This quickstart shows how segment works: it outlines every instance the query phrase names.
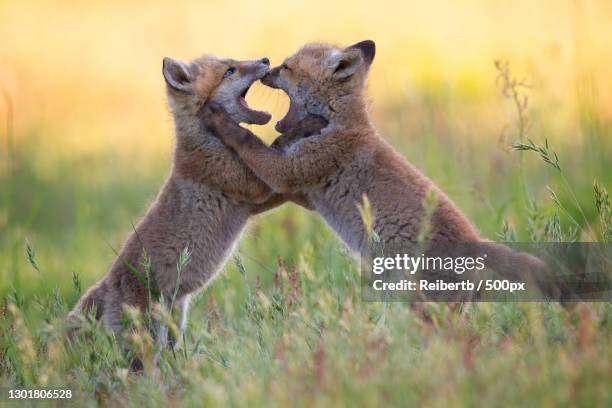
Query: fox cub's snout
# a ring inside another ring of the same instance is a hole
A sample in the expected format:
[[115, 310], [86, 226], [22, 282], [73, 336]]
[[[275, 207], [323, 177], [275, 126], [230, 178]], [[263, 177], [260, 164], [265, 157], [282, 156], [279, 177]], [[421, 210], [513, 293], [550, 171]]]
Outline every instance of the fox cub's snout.
[[274, 68], [262, 79], [262, 83], [272, 88], [281, 89], [288, 94], [290, 101], [290, 107], [287, 114], [276, 126], [276, 131], [283, 132], [294, 127], [309, 114], [319, 115], [328, 120], [336, 119], [347, 116], [347, 112], [356, 106], [355, 102], [363, 98], [363, 89], [366, 81], [369, 68], [373, 61], [375, 54], [375, 43], [369, 39], [345, 48], [340, 48], [325, 44], [309, 44], [303, 47], [296, 53], [285, 60], [281, 65]]
[[187, 110], [193, 113], [200, 109], [205, 102], [209, 100], [217, 103], [224, 107], [232, 119], [237, 123], [264, 124], [270, 120], [271, 116], [267, 112], [252, 110], [248, 105], [245, 98], [251, 85], [269, 72], [270, 62], [268, 58], [263, 58], [255, 60], [239, 61], [231, 59], [221, 59], [211, 56], [203, 56], [191, 62], [178, 61], [168, 57], [163, 59], [163, 74], [167, 85], [170, 104], [174, 111], [183, 111]]

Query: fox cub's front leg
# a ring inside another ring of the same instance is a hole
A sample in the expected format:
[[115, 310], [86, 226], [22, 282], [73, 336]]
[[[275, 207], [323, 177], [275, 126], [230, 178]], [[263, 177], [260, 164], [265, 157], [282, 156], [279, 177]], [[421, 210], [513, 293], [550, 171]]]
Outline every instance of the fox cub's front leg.
[[[318, 134], [329, 123], [324, 118], [314, 115], [310, 115], [300, 122], [297, 127], [279, 137], [278, 141], [271, 147], [266, 146], [256, 135], [235, 123], [225, 112], [223, 108], [213, 103], [209, 103], [203, 110], [208, 128], [239, 156], [252, 170], [259, 177], [276, 192], [289, 194], [301, 192], [302, 188], [315, 180], [322, 174], [326, 173], [329, 166], [333, 164], [332, 152], [325, 152], [308, 145], [311, 139], [306, 137]], [[299, 153], [289, 153], [287, 146], [301, 138], [308, 138], [300, 145], [307, 147], [301, 149]], [[314, 141], [309, 144], [317, 145], [318, 141]]]

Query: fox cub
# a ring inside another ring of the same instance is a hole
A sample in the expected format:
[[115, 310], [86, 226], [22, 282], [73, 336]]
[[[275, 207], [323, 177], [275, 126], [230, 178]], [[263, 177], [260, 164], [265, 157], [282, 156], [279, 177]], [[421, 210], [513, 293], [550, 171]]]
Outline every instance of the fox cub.
[[[85, 293], [68, 317], [95, 309], [97, 319], [103, 319], [108, 328], [119, 334], [122, 328], [122, 307], [127, 304], [146, 311], [149, 300], [149, 292], [142, 280], [145, 255], [150, 259], [150, 285], [167, 300], [174, 299], [179, 311], [180, 321], [177, 326], [182, 330], [185, 325], [190, 294], [205, 287], [221, 268], [250, 216], [276, 206], [287, 200], [287, 196], [275, 194], [230, 150], [208, 130], [203, 111], [206, 102], [213, 101], [221, 105], [234, 123], [266, 124], [270, 119], [269, 113], [252, 110], [247, 104], [244, 97], [253, 83], [263, 77], [269, 70], [268, 58], [251, 61], [240, 61], [204, 56], [186, 64], [166, 57], [163, 62], [163, 74], [167, 87], [167, 94], [175, 125], [176, 136], [172, 169], [156, 199], [125, 243], [107, 275]], [[284, 136], [289, 139], [300, 138], [319, 131], [327, 123], [321, 118], [315, 118], [305, 125], [312, 128], [293, 129]], [[190, 261], [177, 277], [177, 264], [180, 254], [186, 247], [191, 253]]]
[[[426, 210], [424, 202], [430, 192], [436, 193], [437, 205], [431, 216], [428, 236], [431, 243], [462, 242], [484, 242], [472, 224], [441, 190], [430, 180], [394, 150], [378, 133], [371, 121], [365, 95], [366, 78], [375, 55], [375, 43], [368, 40], [343, 48], [322, 44], [308, 44], [263, 77], [262, 83], [287, 93], [290, 99], [290, 107], [285, 117], [276, 124], [276, 129], [281, 132], [295, 127], [310, 114], [320, 115], [330, 123], [318, 134], [295, 141], [283, 151], [272, 149], [263, 144], [254, 134], [230, 121], [220, 106], [212, 104], [205, 110], [204, 117], [210, 121], [212, 130], [245, 161], [254, 173], [278, 194], [303, 194], [307, 200], [344, 242], [355, 252], [363, 251], [367, 236], [359, 207], [365, 194], [370, 200], [373, 220], [372, 228], [384, 243], [406, 244], [417, 242]], [[542, 265], [536, 258], [516, 254], [502, 246], [497, 246], [495, 253], [490, 255], [491, 265], [517, 256], [525, 263], [537, 268]]]

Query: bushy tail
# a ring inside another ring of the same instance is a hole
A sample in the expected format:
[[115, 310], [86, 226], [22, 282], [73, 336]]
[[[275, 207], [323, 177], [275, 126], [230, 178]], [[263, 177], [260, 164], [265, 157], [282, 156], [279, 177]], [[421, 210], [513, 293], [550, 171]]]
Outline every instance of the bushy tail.
[[488, 262], [494, 270], [503, 276], [511, 280], [528, 283], [532, 287], [536, 287], [544, 294], [553, 299], [558, 299], [560, 295], [560, 288], [555, 285], [550, 278], [550, 271], [545, 262], [537, 257], [525, 252], [521, 252], [502, 244], [487, 242], [486, 246], [488, 258]]

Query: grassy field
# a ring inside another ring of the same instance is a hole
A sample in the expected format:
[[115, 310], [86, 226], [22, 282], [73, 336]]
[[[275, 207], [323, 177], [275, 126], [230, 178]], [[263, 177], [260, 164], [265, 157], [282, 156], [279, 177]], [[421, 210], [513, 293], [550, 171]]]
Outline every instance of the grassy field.
[[[192, 304], [189, 326], [178, 352], [164, 351], [158, 366], [146, 363], [143, 375], [130, 374], [127, 359], [102, 327], [92, 326], [71, 346], [65, 345], [64, 317], [84, 290], [105, 274], [121, 243], [156, 194], [170, 166], [171, 122], [165, 103], [160, 68], [163, 55], [190, 58], [204, 51], [246, 58], [268, 54], [275, 64], [305, 41], [328, 38], [345, 44], [372, 36], [379, 46], [370, 81], [373, 116], [382, 133], [401, 153], [443, 188], [488, 239], [525, 241], [606, 241], [612, 239], [612, 216], [603, 191], [612, 189], [612, 85], [606, 68], [612, 61], [609, 21], [612, 10], [607, 2], [518, 1], [511, 11], [499, 2], [478, 1], [461, 8], [446, 0], [427, 6], [391, 2], [385, 12], [350, 2], [327, 5], [330, 16], [321, 19], [310, 6], [273, 1], [263, 7], [225, 8], [190, 1], [179, 7], [66, 2], [49, 9], [28, 1], [0, 3], [0, 38], [15, 38], [13, 46], [0, 47], [0, 79], [4, 96], [0, 105], [0, 387], [69, 387], [85, 405], [166, 406], [259, 406], [410, 405], [612, 406], [612, 304], [594, 303], [566, 309], [557, 304], [473, 304], [463, 312], [443, 304], [427, 305], [434, 321], [425, 323], [404, 303], [365, 303], [360, 296], [358, 264], [317, 215], [290, 205], [254, 219], [219, 279]], [[286, 108], [285, 96], [259, 86], [248, 94], [251, 105], [271, 110], [278, 119]], [[144, 329], [129, 339], [131, 352], [150, 362], [157, 349]], [[511, 74], [504, 77], [494, 63], [495, 58], [510, 59]], [[517, 151], [512, 145], [531, 141], [542, 151]], [[232, 27], [211, 26], [210, 21], [232, 18]], [[269, 141], [274, 132], [268, 126], [255, 130]], [[512, 78], [527, 78], [528, 87], [512, 86]]]

